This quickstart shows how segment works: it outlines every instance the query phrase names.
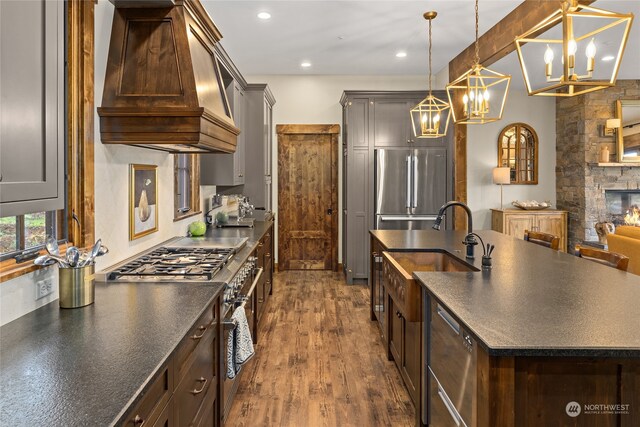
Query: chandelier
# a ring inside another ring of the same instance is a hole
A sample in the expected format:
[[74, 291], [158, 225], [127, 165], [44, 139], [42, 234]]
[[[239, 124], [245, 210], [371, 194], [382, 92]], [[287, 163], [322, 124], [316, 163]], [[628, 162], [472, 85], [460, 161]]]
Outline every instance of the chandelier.
[[455, 124], [482, 124], [501, 120], [509, 88], [511, 76], [496, 72], [482, 66], [479, 59], [478, 24], [479, 19], [478, 8], [478, 0], [475, 0], [475, 57], [473, 66], [465, 73], [447, 85], [446, 89]]
[[[579, 4], [577, 0], [568, 0], [563, 3], [561, 8], [520, 36], [515, 41], [520, 64], [529, 95], [569, 97], [614, 86], [633, 19], [633, 13], [621, 14]], [[601, 53], [601, 60], [597, 62], [596, 53]], [[560, 61], [555, 60], [559, 55]]]
[[428, 11], [422, 15], [429, 23], [429, 30], [428, 34], [429, 42], [429, 53], [428, 96], [410, 110], [411, 119], [414, 136], [418, 138], [439, 138], [446, 135], [450, 119], [450, 107], [449, 103], [439, 99], [432, 94], [432, 20], [436, 18], [438, 12], [432, 11]]

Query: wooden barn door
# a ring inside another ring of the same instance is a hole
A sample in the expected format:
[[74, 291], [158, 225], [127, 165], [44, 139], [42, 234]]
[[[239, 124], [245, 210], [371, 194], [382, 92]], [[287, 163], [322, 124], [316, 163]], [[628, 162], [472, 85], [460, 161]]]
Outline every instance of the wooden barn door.
[[337, 193], [338, 189], [337, 164], [339, 125], [307, 125], [277, 125], [278, 145], [278, 265], [280, 270], [337, 270], [337, 238], [338, 218]]

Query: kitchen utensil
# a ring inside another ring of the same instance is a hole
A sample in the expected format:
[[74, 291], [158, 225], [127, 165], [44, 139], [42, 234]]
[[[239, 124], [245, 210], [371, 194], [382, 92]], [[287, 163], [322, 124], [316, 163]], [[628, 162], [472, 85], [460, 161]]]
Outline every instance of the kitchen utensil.
[[68, 263], [66, 258], [64, 257], [52, 254], [49, 254], [48, 257], [53, 260], [57, 261], [60, 267], [65, 268], [69, 268], [69, 263]]
[[52, 265], [56, 263], [56, 260], [52, 259], [49, 255], [41, 255], [43, 256], [38, 256], [34, 261], [35, 266], [36, 265], [45, 266]]
[[101, 239], [98, 239], [95, 243], [88, 257], [82, 266], [86, 266], [91, 264], [98, 255], [99, 252], [102, 245], [101, 244]]
[[50, 237], [47, 237], [46, 245], [45, 246], [47, 251], [50, 255], [54, 255], [59, 256], [60, 254], [59, 247], [57, 241], [53, 236], [48, 236]]
[[77, 267], [80, 255], [80, 253], [77, 247], [73, 246], [72, 246], [67, 249], [66, 254], [66, 260], [70, 267]]
[[108, 247], [104, 245], [101, 245], [97, 256], [102, 256], [108, 253], [109, 251]]

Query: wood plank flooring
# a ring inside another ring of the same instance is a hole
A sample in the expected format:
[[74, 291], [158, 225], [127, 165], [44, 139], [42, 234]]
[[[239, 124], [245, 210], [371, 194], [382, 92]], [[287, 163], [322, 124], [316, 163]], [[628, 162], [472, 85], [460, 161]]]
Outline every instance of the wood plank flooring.
[[226, 426], [410, 426], [414, 424], [414, 409], [394, 362], [386, 359], [377, 324], [369, 320], [369, 292], [366, 285], [346, 285], [342, 274], [328, 271], [287, 271], [274, 274], [273, 293], [260, 327], [261, 334], [256, 356], [246, 365]]

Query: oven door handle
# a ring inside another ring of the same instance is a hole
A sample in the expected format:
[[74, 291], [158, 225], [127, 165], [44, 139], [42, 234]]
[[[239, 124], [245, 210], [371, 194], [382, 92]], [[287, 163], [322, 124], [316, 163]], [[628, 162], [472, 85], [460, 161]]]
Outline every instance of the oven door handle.
[[258, 267], [258, 272], [247, 294], [247, 299], [241, 303], [240, 307], [244, 307], [250, 298], [254, 291], [264, 271], [264, 267], [260, 267], [259, 269]]

